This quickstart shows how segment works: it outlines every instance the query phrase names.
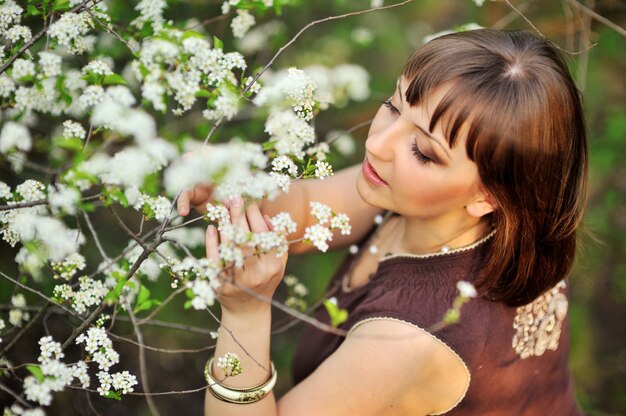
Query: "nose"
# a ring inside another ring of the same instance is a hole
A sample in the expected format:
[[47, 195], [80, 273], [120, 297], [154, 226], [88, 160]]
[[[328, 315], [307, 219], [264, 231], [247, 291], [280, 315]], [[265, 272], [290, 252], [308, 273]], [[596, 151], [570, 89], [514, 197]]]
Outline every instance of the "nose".
[[366, 151], [372, 155], [377, 159], [384, 162], [391, 162], [394, 158], [394, 150], [396, 138], [400, 137], [400, 132], [401, 128], [399, 120], [395, 120], [385, 125], [379, 126], [373, 124], [365, 144]]

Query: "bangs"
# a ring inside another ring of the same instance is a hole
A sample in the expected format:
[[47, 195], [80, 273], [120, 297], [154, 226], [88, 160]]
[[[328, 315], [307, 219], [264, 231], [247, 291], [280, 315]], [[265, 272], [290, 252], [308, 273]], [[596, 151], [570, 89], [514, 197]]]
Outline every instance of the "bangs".
[[429, 125], [430, 133], [440, 122], [445, 137], [451, 149], [457, 143], [461, 129], [466, 129], [467, 135], [466, 151], [470, 160], [475, 161], [479, 145], [490, 148], [490, 153], [506, 152], [513, 146], [531, 152], [540, 148], [542, 152], [550, 152], [542, 138], [553, 129], [553, 124], [549, 119], [551, 105], [558, 107], [563, 98], [556, 99], [545, 93], [545, 89], [537, 88], [537, 82], [529, 72], [511, 56], [493, 54], [485, 46], [474, 44], [470, 32], [464, 32], [465, 37], [460, 38], [454, 34], [434, 39], [416, 51], [410, 58], [403, 71], [403, 75], [409, 82], [405, 95], [406, 101], [412, 106], [423, 104], [436, 89], [448, 86], [447, 92], [433, 111]]

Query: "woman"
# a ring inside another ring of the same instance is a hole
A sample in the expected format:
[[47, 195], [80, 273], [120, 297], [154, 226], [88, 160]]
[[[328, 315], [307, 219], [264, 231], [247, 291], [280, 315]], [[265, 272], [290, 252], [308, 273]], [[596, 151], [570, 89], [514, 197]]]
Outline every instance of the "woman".
[[[231, 221], [253, 231], [267, 231], [269, 226], [263, 215], [288, 210], [300, 226], [293, 238], [302, 237], [304, 228], [314, 220], [305, 213], [310, 200], [322, 202], [350, 216], [354, 231], [348, 236], [335, 235], [333, 247], [360, 243], [359, 253], [345, 263], [332, 283], [339, 306], [349, 311], [348, 320], [339, 327], [349, 332], [345, 338], [312, 328], [305, 330], [295, 361], [295, 387], [277, 402], [271, 391], [273, 370], [269, 356], [271, 307], [226, 283], [219, 299], [223, 311], [215, 357], [237, 352], [245, 371], [206, 391], [206, 415], [477, 415], [577, 415], [572, 383], [567, 367], [567, 302], [564, 279], [571, 268], [576, 248], [576, 230], [582, 219], [586, 191], [587, 161], [586, 135], [579, 95], [564, 63], [548, 42], [522, 31], [477, 30], [438, 37], [414, 52], [398, 80], [396, 89], [378, 111], [371, 125], [363, 164], [349, 168], [324, 181], [299, 181], [286, 196], [245, 207], [241, 198], [230, 202]], [[270, 298], [283, 275], [285, 260], [270, 254], [246, 261], [245, 269], [232, 272], [237, 283]], [[479, 296], [463, 306], [460, 323], [429, 333], [458, 295], [457, 284], [461, 279], [474, 283]], [[187, 215], [190, 205], [203, 205], [209, 197], [211, 187], [203, 186], [184, 192], [178, 202], [180, 215]], [[207, 256], [218, 260], [219, 233], [212, 226], [207, 229]], [[207, 367], [210, 382], [222, 380], [224, 371], [215, 363]], [[251, 404], [229, 403], [229, 399], [246, 387]], [[374, 227], [374, 217], [387, 212], [384, 223]], [[305, 252], [308, 246], [296, 245], [291, 252]], [[315, 317], [327, 321], [322, 310]]]

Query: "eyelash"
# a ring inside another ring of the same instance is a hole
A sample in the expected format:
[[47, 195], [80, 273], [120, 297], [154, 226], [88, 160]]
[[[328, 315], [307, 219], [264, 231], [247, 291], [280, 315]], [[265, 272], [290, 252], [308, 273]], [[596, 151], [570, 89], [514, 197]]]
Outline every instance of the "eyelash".
[[[414, 155], [417, 159], [420, 164], [425, 165], [433, 161], [423, 154], [419, 149], [416, 143], [414, 142], [411, 149]], [[389, 99], [382, 102], [384, 106], [388, 108], [391, 112], [396, 114], [400, 114], [399, 110], [393, 105]]]
[[421, 152], [417, 146], [418, 145], [414, 142], [412, 146], [412, 151], [415, 156], [420, 164], [425, 165], [433, 161]]
[[382, 102], [384, 106], [388, 108], [391, 112], [396, 114], [400, 114], [399, 110], [393, 105], [389, 99], [386, 100]]

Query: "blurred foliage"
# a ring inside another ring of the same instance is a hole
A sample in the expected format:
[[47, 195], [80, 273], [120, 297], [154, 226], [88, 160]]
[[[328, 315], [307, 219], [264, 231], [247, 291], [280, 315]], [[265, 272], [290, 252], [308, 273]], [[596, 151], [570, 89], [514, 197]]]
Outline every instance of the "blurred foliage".
[[[579, 402], [589, 415], [626, 414], [626, 334], [622, 323], [626, 320], [626, 166], [623, 161], [626, 153], [626, 62], [624, 37], [597, 22], [592, 22], [589, 38], [598, 44], [584, 53], [566, 55], [571, 68], [583, 90], [589, 128], [590, 170], [589, 205], [579, 258], [571, 277], [571, 367], [575, 377]], [[291, 66], [361, 64], [371, 73], [371, 99], [321, 113], [315, 122], [319, 137], [324, 139], [330, 131], [350, 128], [371, 119], [382, 101], [390, 95], [405, 61], [426, 35], [472, 21], [488, 27], [533, 30], [503, 2], [488, 2], [480, 9], [471, 0], [425, 0], [398, 8], [322, 23], [305, 32], [276, 62], [275, 69]], [[363, 0], [292, 1], [293, 6], [284, 6], [276, 30], [264, 49], [247, 56], [251, 68], [259, 68], [269, 60], [274, 52], [310, 21], [367, 7], [371, 2]], [[173, 353], [147, 351], [152, 391], [185, 390], [203, 384], [202, 369], [211, 352]], [[579, 16], [569, 20], [563, 8], [567, 1], [515, 1], [543, 34], [568, 51], [585, 50], [587, 37], [579, 28], [587, 21]], [[229, 28], [231, 16], [220, 18], [220, 1], [178, 0], [166, 12], [166, 17], [219, 37], [228, 51], [234, 43]], [[121, 403], [91, 395], [91, 405], [84, 393], [55, 395], [49, 415], [91, 414], [90, 405], [101, 414], [121, 416], [148, 414], [144, 400], [138, 396], [125, 397]], [[308, 298], [311, 303], [319, 299], [344, 252], [291, 257], [287, 270], [302, 279], [310, 290]], [[290, 318], [276, 312], [276, 328], [289, 328], [273, 338], [273, 356], [280, 375], [276, 390], [279, 395], [290, 387], [290, 363], [301, 324], [291, 329]], [[200, 348], [213, 344], [211, 336], [152, 325], [143, 327], [147, 345], [163, 348]], [[215, 325], [206, 313], [182, 309], [185, 300], [182, 295], [162, 311], [157, 320], [213, 330]], [[162, 414], [202, 414], [204, 392], [155, 397]], [[211, 127], [196, 111], [182, 118], [167, 118], [162, 125], [164, 137], [186, 133], [202, 139]], [[245, 112], [216, 132], [217, 140], [227, 140], [236, 135], [262, 140], [263, 125], [248, 122]], [[598, 0], [585, 3], [624, 28], [626, 19], [626, 4], [617, 0]], [[107, 252], [118, 253], [127, 242], [103, 217], [95, 223]], [[114, 0], [109, 2], [114, 20], [124, 27], [134, 15], [132, 2]], [[336, 169], [361, 161], [367, 128], [356, 129], [357, 152], [352, 158], [336, 156], [333, 161]], [[14, 252], [4, 245], [0, 257], [3, 271], [12, 274]], [[106, 49], [116, 60], [116, 67], [123, 68], [123, 47], [111, 40]], [[136, 357], [137, 351], [134, 345], [113, 340], [123, 357]], [[171, 292], [169, 285], [147, 283], [148, 288], [161, 299]], [[48, 330], [64, 332], [63, 318], [52, 316], [45, 324]], [[36, 343], [23, 340], [18, 353], [36, 357]], [[91, 266], [100, 261], [96, 248], [92, 246], [84, 251]], [[1, 281], [1, 302], [8, 304], [13, 288]], [[118, 332], [133, 337], [132, 327], [126, 322], [117, 320]], [[138, 363], [122, 358], [125, 368], [138, 375]], [[278, 18], [269, 12], [256, 20], [261, 26]], [[284, 291], [276, 295], [284, 300]]]

